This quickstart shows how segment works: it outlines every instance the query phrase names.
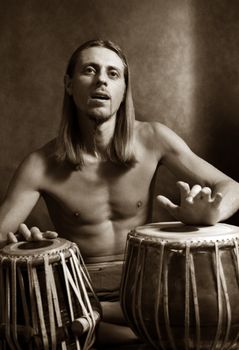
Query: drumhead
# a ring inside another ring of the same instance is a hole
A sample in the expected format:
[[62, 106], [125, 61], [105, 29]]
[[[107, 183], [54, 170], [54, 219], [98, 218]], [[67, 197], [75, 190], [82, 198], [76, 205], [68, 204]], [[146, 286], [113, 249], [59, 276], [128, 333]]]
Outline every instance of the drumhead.
[[180, 243], [190, 241], [188, 242], [193, 242], [210, 241], [210, 242], [230, 240], [232, 239], [239, 238], [239, 227], [222, 223], [219, 223], [213, 226], [194, 226], [186, 225], [180, 222], [159, 222], [137, 227], [136, 229], [131, 232], [134, 236], [151, 239], [151, 238], [173, 243], [179, 242]]
[[60, 251], [65, 251], [74, 246], [74, 243], [62, 238], [57, 238], [53, 239], [46, 239], [38, 241], [23, 241], [15, 243], [11, 243], [7, 245], [0, 250], [0, 255], [12, 257], [40, 256], [46, 254], [54, 255], [54, 253], [58, 253]]

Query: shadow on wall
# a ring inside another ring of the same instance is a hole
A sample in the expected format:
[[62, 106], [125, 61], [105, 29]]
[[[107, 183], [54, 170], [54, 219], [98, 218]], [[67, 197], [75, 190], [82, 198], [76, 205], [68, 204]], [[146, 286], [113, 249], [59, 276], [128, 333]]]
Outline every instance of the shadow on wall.
[[[238, 19], [239, 5], [238, 1], [232, 1], [229, 6], [225, 0], [220, 0], [212, 2], [194, 2], [190, 13], [192, 17], [191, 37], [187, 39], [192, 41], [193, 49], [191, 53], [194, 66], [192, 73], [193, 85], [193, 90], [191, 103], [193, 104], [189, 113], [192, 119], [188, 124], [184, 124], [185, 131], [193, 136], [188, 136], [188, 144], [197, 154], [237, 181], [239, 181], [239, 164], [238, 160], [239, 138], [239, 67], [238, 63], [239, 51], [239, 23]], [[178, 202], [177, 190], [175, 186], [175, 179], [165, 168], [159, 168], [157, 184], [158, 193], [165, 194]], [[156, 203], [154, 209], [154, 221], [168, 219], [168, 214], [159, 210]], [[239, 225], [239, 216], [238, 212], [226, 221], [232, 224]], [[184, 136], [177, 124], [174, 129]]]
[[[203, 136], [203, 141], [205, 145], [205, 157], [210, 162], [237, 181], [239, 181], [239, 164], [238, 160], [239, 138], [239, 67], [238, 63], [239, 49], [239, 24], [238, 19], [239, 3], [231, 0], [230, 5], [225, 1], [216, 1], [214, 2], [195, 2], [195, 38], [196, 58], [195, 67], [197, 68], [196, 75], [197, 82], [196, 89], [196, 108], [198, 128]], [[228, 223], [239, 225], [239, 216], [238, 213], [228, 220]]]

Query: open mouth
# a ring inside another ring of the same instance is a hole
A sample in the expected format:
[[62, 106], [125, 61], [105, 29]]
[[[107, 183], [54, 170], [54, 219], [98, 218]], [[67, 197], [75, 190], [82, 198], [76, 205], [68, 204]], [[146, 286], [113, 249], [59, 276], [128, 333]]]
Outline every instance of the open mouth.
[[93, 99], [105, 101], [110, 99], [110, 96], [108, 94], [104, 93], [95, 93], [91, 95], [92, 100]]

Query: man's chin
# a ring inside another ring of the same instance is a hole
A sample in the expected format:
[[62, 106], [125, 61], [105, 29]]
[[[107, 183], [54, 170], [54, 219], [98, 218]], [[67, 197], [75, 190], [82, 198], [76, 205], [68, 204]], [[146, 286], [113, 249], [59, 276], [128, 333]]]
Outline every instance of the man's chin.
[[90, 114], [89, 117], [89, 119], [93, 122], [97, 124], [102, 124], [106, 122], [111, 119], [112, 116], [110, 115], [102, 115], [94, 114]]

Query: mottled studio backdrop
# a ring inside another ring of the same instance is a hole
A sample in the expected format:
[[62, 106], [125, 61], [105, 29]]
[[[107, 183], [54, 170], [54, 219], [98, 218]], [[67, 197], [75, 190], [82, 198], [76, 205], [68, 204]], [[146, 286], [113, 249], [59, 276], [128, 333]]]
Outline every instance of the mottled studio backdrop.
[[[166, 124], [183, 137], [193, 150], [238, 181], [239, 175], [238, 147], [239, 143], [239, 2], [235, 0], [106, 0], [45, 0], [0, 0], [0, 75], [1, 83], [0, 102], [1, 118], [0, 139], [0, 197], [3, 198], [10, 178], [21, 160], [32, 150], [40, 146], [56, 135], [60, 118], [63, 93], [63, 77], [67, 61], [73, 50], [85, 40], [100, 37], [113, 40], [122, 46], [128, 57], [132, 74], [134, 100], [138, 119], [160, 121]], [[158, 176], [158, 192], [167, 193], [174, 198], [176, 191], [173, 177], [162, 169]], [[43, 203], [39, 203], [32, 214], [30, 222], [39, 225], [43, 230], [51, 225]], [[168, 218], [164, 213], [160, 214], [156, 206], [155, 213], [155, 220]], [[235, 215], [231, 222], [239, 224]]]

